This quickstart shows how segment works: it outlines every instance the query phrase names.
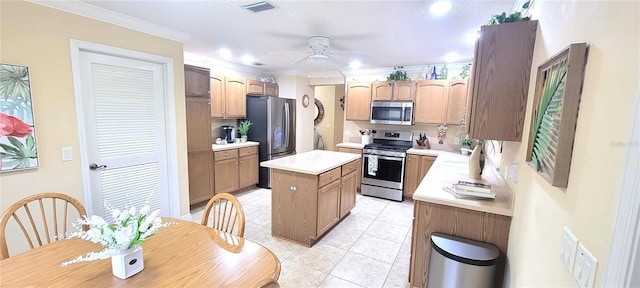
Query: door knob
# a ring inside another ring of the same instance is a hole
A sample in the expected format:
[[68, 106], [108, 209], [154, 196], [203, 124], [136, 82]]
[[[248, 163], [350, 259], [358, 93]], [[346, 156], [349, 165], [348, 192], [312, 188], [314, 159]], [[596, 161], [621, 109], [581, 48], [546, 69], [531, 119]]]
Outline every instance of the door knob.
[[97, 170], [107, 168], [107, 165], [98, 165], [94, 163], [92, 163], [91, 165], [90, 163], [89, 169], [92, 170]]

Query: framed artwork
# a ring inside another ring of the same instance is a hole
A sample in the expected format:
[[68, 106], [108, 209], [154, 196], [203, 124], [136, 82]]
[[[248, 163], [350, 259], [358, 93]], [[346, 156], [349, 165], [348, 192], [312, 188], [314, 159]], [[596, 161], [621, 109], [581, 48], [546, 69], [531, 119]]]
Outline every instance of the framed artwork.
[[38, 161], [34, 122], [34, 117], [30, 87], [30, 80], [28, 67], [8, 64], [0, 64], [0, 172], [14, 171], [25, 169], [37, 168], [39, 163]]
[[572, 44], [561, 52], [557, 54], [538, 67], [529, 141], [526, 158], [530, 166], [548, 182], [553, 186], [567, 188], [568, 182], [575, 132], [587, 56], [587, 43], [582, 43]]

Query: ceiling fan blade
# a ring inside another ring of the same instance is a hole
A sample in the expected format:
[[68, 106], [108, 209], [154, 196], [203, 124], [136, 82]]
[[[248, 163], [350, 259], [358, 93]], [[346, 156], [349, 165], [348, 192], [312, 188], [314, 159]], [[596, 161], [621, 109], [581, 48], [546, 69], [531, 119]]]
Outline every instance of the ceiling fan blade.
[[372, 54], [364, 52], [345, 51], [334, 50], [330, 50], [329, 53], [342, 54], [351, 54], [358, 55], [369, 56]]
[[347, 63], [336, 59], [331, 57], [330, 56], [327, 60], [333, 64], [337, 66], [342, 68], [343, 67], [347, 67], [348, 65]]
[[265, 54], [269, 55], [273, 55], [290, 54], [308, 54], [308, 52], [300, 51], [288, 51], [286, 52], [265, 52]]
[[294, 66], [301, 63], [302, 62], [308, 59], [309, 56], [304, 56], [304, 57], [291, 64], [290, 66]]

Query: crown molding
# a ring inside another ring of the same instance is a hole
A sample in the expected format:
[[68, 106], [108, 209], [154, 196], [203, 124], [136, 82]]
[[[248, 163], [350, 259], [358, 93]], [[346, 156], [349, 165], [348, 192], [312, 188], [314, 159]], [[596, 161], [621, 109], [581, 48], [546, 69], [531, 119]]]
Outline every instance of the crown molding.
[[52, 1], [25, 0], [29, 2], [54, 9], [86, 17], [100, 21], [116, 25], [168, 39], [184, 43], [192, 36], [188, 34], [177, 30], [162, 26], [103, 8], [75, 0]]

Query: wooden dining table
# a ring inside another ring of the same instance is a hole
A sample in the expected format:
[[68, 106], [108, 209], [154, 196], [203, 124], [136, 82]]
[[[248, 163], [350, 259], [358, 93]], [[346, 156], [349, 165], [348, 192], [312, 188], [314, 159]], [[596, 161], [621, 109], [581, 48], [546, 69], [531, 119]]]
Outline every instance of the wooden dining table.
[[69, 240], [60, 240], [10, 257], [0, 261], [0, 287], [89, 287], [93, 288], [102, 287], [258, 287], [277, 283], [280, 272], [280, 261], [270, 250], [250, 240], [220, 231], [192, 222], [177, 219], [163, 218], [164, 222], [177, 223], [163, 228], [141, 245], [143, 249], [144, 270], [135, 275], [123, 280], [113, 276], [110, 259], [72, 264], [62, 268], [61, 263], [93, 251], [100, 251], [102, 247], [98, 244], [76, 238]]

